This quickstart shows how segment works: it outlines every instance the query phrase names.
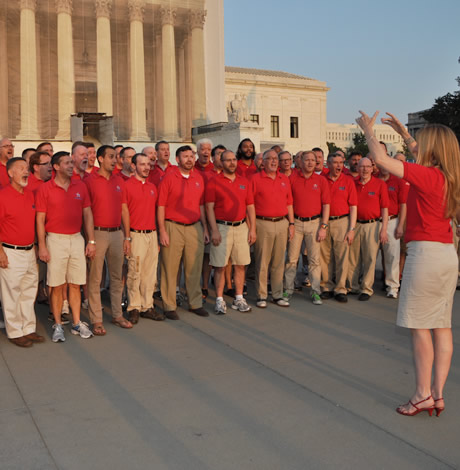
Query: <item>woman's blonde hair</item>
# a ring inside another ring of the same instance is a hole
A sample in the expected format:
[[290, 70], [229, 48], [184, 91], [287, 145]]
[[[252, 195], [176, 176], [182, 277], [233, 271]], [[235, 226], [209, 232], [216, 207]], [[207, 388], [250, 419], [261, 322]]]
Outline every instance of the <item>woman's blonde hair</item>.
[[460, 150], [459, 143], [456, 136], [452, 130], [446, 126], [439, 124], [428, 124], [417, 133], [417, 142], [418, 146], [417, 163], [426, 166], [431, 166], [438, 167], [443, 173], [445, 177], [445, 185], [446, 217], [454, 217], [460, 206]]

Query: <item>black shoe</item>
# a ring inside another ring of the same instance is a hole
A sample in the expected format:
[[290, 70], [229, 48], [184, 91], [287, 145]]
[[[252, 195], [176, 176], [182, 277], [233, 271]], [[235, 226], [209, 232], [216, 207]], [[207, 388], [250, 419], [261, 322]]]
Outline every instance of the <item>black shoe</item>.
[[154, 308], [150, 308], [150, 309], [144, 312], [141, 312], [140, 315], [143, 319], [144, 318], [150, 319], [156, 321], [162, 321], [165, 319], [165, 315], [161, 313], [156, 311]]
[[224, 295], [228, 296], [229, 297], [234, 298], [235, 296], [235, 289], [231, 288], [227, 289], [224, 293]]
[[204, 317], [208, 317], [209, 315], [209, 314], [204, 308], [200, 307], [200, 308], [193, 309], [189, 309], [190, 312], [194, 313], [199, 316]]
[[243, 289], [243, 295], [247, 295], [247, 286], [248, 285], [244, 284]]
[[272, 288], [270, 282], [267, 286], [268, 295], [271, 295], [272, 293]]
[[346, 303], [348, 301], [347, 296], [348, 295], [341, 293], [337, 293], [339, 294], [335, 294], [334, 299], [335, 297], [335, 300], [342, 303]]
[[140, 314], [139, 310], [135, 309], [134, 309], [128, 312], [128, 321], [129, 321], [134, 325], [138, 323]]
[[160, 299], [162, 299], [161, 295], [161, 291], [155, 291], [153, 297], [156, 299], [162, 300]]
[[208, 289], [201, 289], [202, 291], [202, 298], [205, 299], [207, 298], [209, 294]]
[[164, 314], [167, 319], [174, 320], [179, 320], [179, 317], [176, 311], [165, 311]]
[[359, 301], [368, 301], [370, 299], [370, 295], [365, 293], [361, 293], [358, 298]]
[[122, 311], [127, 311], [128, 305], [128, 301], [126, 297], [123, 297], [121, 305], [122, 309]]
[[325, 299], [330, 299], [334, 297], [334, 293], [331, 291], [325, 291], [320, 294], [320, 298], [324, 300]]

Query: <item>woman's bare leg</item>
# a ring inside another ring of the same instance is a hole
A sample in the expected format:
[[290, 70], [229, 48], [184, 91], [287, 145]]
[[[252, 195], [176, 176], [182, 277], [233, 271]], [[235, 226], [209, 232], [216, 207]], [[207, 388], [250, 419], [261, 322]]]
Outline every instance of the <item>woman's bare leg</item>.
[[[434, 372], [432, 388], [432, 394], [435, 399], [442, 398], [443, 396], [443, 389], [446, 382], [450, 367], [453, 350], [452, 330], [448, 328], [433, 329], [434, 353]], [[443, 406], [443, 402], [437, 402], [437, 406]]]

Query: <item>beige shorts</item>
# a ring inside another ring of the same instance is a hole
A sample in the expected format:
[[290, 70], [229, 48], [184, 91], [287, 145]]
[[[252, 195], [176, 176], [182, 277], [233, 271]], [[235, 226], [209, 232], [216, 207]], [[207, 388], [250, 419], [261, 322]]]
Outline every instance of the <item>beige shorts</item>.
[[86, 271], [85, 242], [80, 232], [72, 235], [63, 234], [47, 233], [46, 243], [50, 256], [50, 260], [47, 267], [47, 285], [51, 287], [56, 287], [68, 283], [79, 285], [84, 285], [86, 282]]
[[217, 247], [210, 243], [210, 265], [214, 267], [226, 267], [230, 258], [232, 265], [246, 265], [250, 264], [250, 249], [248, 241], [248, 225], [244, 223], [238, 226], [231, 226], [220, 224], [216, 224], [223, 240], [221, 242]]

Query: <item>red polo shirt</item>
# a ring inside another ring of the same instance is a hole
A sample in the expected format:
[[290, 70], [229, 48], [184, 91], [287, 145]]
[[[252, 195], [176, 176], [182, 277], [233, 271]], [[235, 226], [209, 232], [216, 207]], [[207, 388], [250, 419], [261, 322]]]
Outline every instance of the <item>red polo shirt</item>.
[[45, 227], [46, 232], [62, 234], [74, 234], [80, 232], [82, 224], [83, 209], [92, 205], [85, 184], [81, 181], [71, 179], [70, 184], [67, 191], [57, 185], [54, 178], [41, 185], [37, 192], [36, 199], [36, 206], [37, 212], [42, 212], [46, 214]]
[[12, 245], [26, 246], [34, 243], [35, 233], [35, 200], [34, 193], [26, 187], [22, 194], [10, 185], [0, 190], [0, 240], [5, 243]]
[[293, 171], [290, 176], [290, 180], [293, 199], [294, 214], [299, 217], [311, 217], [322, 213], [322, 206], [325, 204], [330, 204], [330, 191], [326, 179], [314, 173], [307, 179], [301, 171]]
[[388, 193], [389, 199], [389, 215], [391, 216], [399, 214], [399, 205], [407, 202], [407, 197], [410, 186], [408, 182], [404, 180], [393, 175], [390, 175], [388, 179], [385, 182], [387, 186]]
[[246, 217], [246, 209], [248, 205], [254, 204], [254, 200], [249, 181], [244, 176], [236, 175], [233, 181], [222, 173], [220, 173], [212, 179], [206, 187], [205, 196], [205, 202], [214, 202], [214, 210], [216, 219], [232, 222], [239, 221]]
[[160, 185], [159, 189], [158, 206], [165, 206], [165, 218], [178, 222], [188, 224], [194, 223], [200, 220], [201, 213], [200, 206], [204, 204], [204, 184], [203, 179], [199, 172], [192, 170], [187, 178], [182, 175], [178, 167], [175, 167], [167, 172]]
[[236, 172], [241, 176], [243, 176], [248, 177], [247, 173], [250, 169], [252, 173], [257, 171], [257, 169], [252, 159], [249, 165], [245, 164], [241, 158], [237, 163], [237, 167]]
[[445, 179], [444, 175], [438, 168], [432, 167], [426, 167], [413, 163], [403, 162], [404, 168], [404, 180], [410, 183], [410, 187], [407, 202], [407, 223], [406, 232], [404, 237], [406, 242], [415, 241], [432, 241], [444, 243], [453, 243], [453, 233], [450, 218], [445, 218], [445, 206], [444, 189]]
[[287, 206], [292, 205], [293, 201], [290, 183], [288, 178], [284, 175], [278, 172], [274, 179], [268, 176], [263, 169], [252, 177], [251, 184], [254, 198], [256, 215], [267, 217], [282, 217], [288, 214]]
[[214, 164], [210, 161], [207, 166], [203, 167], [199, 162], [198, 159], [195, 163], [195, 168], [199, 171], [203, 173], [209, 172], [213, 170], [214, 168]]
[[200, 173], [202, 177], [206, 188], [209, 182], [213, 179], [219, 174], [221, 173], [219, 170], [219, 172], [215, 170], [215, 168], [214, 167], [213, 171], [200, 172]]
[[131, 176], [127, 176], [122, 172], [120, 172], [116, 174], [118, 175], [118, 176], [122, 178], [124, 182], [126, 182], [131, 179], [132, 174]]
[[87, 171], [83, 172], [83, 176], [79, 176], [81, 175], [77, 173], [76, 174], [75, 169], [72, 175], [71, 179], [77, 181], [81, 181], [85, 180], [91, 176], [92, 175], [86, 172]]
[[356, 206], [358, 202], [355, 184], [352, 178], [343, 174], [343, 171], [335, 182], [328, 176], [324, 177], [328, 184], [331, 199], [330, 210], [330, 216], [339, 216], [349, 214], [350, 210], [350, 206]]
[[30, 173], [28, 179], [28, 183], [27, 188], [35, 194], [33, 195], [35, 195], [40, 186], [44, 183], [44, 181], [37, 178], [35, 176], [33, 173]]
[[360, 181], [356, 181], [356, 185], [358, 198], [357, 217], [358, 220], [367, 220], [381, 217], [381, 209], [389, 207], [388, 191], [385, 183], [381, 180], [375, 177], [371, 176], [370, 180], [363, 185]]
[[148, 181], [154, 184], [158, 187], [164, 177], [168, 171], [169, 171], [173, 168], [175, 168], [169, 161], [168, 163], [165, 170], [164, 170], [156, 163], [153, 170], [151, 170], [149, 174]]
[[123, 189], [122, 198], [122, 203], [127, 205], [130, 217], [130, 228], [138, 230], [156, 230], [156, 203], [158, 194], [158, 190], [154, 184], [147, 181], [143, 183], [135, 177], [132, 177], [127, 179]]
[[0, 187], [5, 187], [9, 185], [10, 183], [6, 168], [6, 165], [1, 162], [0, 163]]
[[94, 219], [94, 226], [98, 227], [111, 228], [120, 227], [121, 221], [121, 215], [122, 193], [124, 185], [123, 179], [118, 175], [112, 174], [108, 180], [103, 176], [98, 173], [93, 173], [89, 178], [85, 179], [91, 201], [91, 205]]
[[121, 172], [121, 168], [120, 170], [117, 166], [115, 166], [113, 171], [112, 174], [115, 175], [119, 174]]

